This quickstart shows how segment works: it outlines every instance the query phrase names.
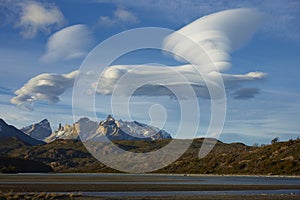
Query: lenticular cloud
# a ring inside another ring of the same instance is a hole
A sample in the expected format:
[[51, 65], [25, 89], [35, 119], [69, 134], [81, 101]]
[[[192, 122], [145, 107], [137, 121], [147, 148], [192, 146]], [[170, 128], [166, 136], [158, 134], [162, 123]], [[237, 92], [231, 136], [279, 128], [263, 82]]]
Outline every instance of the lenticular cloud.
[[23, 86], [15, 92], [16, 96], [11, 99], [11, 103], [12, 103], [20, 107], [28, 110], [32, 110], [34, 101], [39, 100], [45, 100], [51, 103], [57, 103], [59, 100], [59, 95], [63, 94], [67, 88], [73, 87], [74, 81], [78, 72], [79, 71], [74, 71], [67, 74], [51, 74], [47, 73], [41, 74], [31, 79]]
[[[93, 86], [98, 94], [107, 95], [111, 95], [117, 86], [119, 91], [118, 95], [123, 96], [127, 96], [131, 88], [133, 88], [138, 82], [145, 82], [131, 95], [136, 96], [173, 96], [174, 94], [167, 88], [171, 88], [177, 91], [181, 91], [184, 93], [183, 89], [187, 84], [191, 86], [195, 92], [196, 96], [204, 98], [211, 98], [210, 93], [208, 88], [215, 88], [219, 87], [215, 80], [220, 76], [224, 82], [225, 90], [229, 92], [240, 89], [242, 85], [252, 82], [261, 80], [265, 78], [267, 74], [260, 72], [252, 72], [245, 74], [237, 74], [233, 75], [220, 73], [215, 71], [205, 74], [199, 75], [194, 66], [190, 65], [173, 66], [171, 67], [166, 66], [144, 65], [139, 66], [135, 65], [114, 65], [116, 66], [111, 66], [104, 72], [102, 77], [98, 82], [98, 84], [94, 84]], [[185, 82], [179, 78], [179, 74], [184, 77]], [[124, 79], [125, 76], [128, 80], [119, 82], [120, 79]], [[248, 97], [250, 98], [254, 97], [253, 95]], [[189, 96], [185, 96], [184, 98], [189, 98]], [[220, 95], [219, 98], [223, 98]]]
[[[221, 77], [224, 83], [225, 90], [235, 98], [241, 99], [252, 98], [260, 91], [255, 88], [243, 87], [246, 83], [264, 79], [267, 74], [260, 72], [252, 72], [245, 74], [230, 74], [220, 73], [231, 67], [231, 62], [230, 53], [240, 48], [250, 40], [252, 36], [262, 23], [264, 18], [263, 14], [251, 9], [233, 9], [212, 14], [198, 19], [166, 37], [162, 45], [163, 49], [174, 53], [174, 58], [189, 63], [178, 66], [164, 66], [144, 65], [140, 66], [134, 65], [123, 65], [111, 66], [106, 69], [97, 83], [92, 84], [90, 87], [96, 89], [97, 94], [106, 95], [111, 95], [117, 86], [121, 92], [118, 95], [124, 95], [139, 82], [149, 80], [149, 81], [138, 88], [130, 95], [141, 96], [173, 96], [172, 92], [166, 88], [171, 88], [184, 94], [184, 88], [191, 86], [198, 97], [211, 98], [209, 88], [218, 88], [219, 86], [216, 80]], [[15, 92], [16, 96], [11, 99], [11, 103], [21, 106], [28, 105], [37, 100], [45, 100], [55, 103], [59, 101], [59, 95], [63, 94], [66, 89], [73, 86], [75, 76], [79, 72], [75, 71], [69, 74], [58, 75], [50, 74], [43, 74], [35, 77], [30, 80], [21, 88]], [[125, 76], [127, 78], [125, 82], [118, 82]], [[183, 79], [178, 79], [178, 74], [182, 75]], [[190, 97], [182, 95], [185, 99]], [[154, 82], [150, 80], [158, 80]]]
[[87, 55], [90, 48], [93, 42], [93, 37], [92, 33], [86, 25], [79, 24], [73, 25], [62, 29], [53, 34], [48, 40], [45, 54], [40, 59], [45, 62], [50, 62], [57, 61], [61, 59], [68, 60], [72, 59], [81, 58]]
[[[165, 49], [181, 57], [175, 56], [175, 59], [180, 60], [184, 59], [197, 66], [201, 72], [219, 71], [223, 71], [227, 69], [231, 66], [230, 59], [230, 53], [240, 48], [251, 38], [254, 33], [261, 25], [264, 18], [263, 14], [251, 9], [236, 9], [219, 12], [198, 19], [180, 29], [166, 38], [164, 44]], [[211, 61], [214, 63], [214, 66], [210, 65]], [[207, 60], [207, 54], [211, 60]]]
[[[132, 95], [139, 96], [160, 96], [165, 95], [172, 96], [172, 92], [166, 88], [172, 88], [180, 92], [185, 85], [190, 84], [198, 97], [211, 98], [209, 88], [217, 89], [222, 87], [217, 81], [220, 76], [224, 82], [225, 90], [234, 95], [235, 91], [241, 88], [243, 84], [264, 79], [267, 74], [260, 72], [252, 72], [245, 74], [236, 74], [236, 75], [220, 73], [220, 71], [224, 71], [231, 66], [230, 53], [240, 48], [249, 41], [252, 36], [262, 23], [264, 18], [263, 14], [251, 9], [233, 9], [209, 15], [198, 19], [166, 37], [162, 45], [164, 49], [173, 53], [175, 59], [192, 63], [178, 66], [157, 66], [145, 65], [141, 66], [133, 65], [126, 65], [110, 66], [103, 74], [102, 78], [94, 85], [98, 94], [110, 95], [117, 86], [124, 96], [129, 88], [133, 88], [139, 80], [155, 81], [162, 84], [150, 83], [146, 83], [137, 89]], [[118, 82], [123, 76], [130, 77], [126, 82]], [[179, 81], [178, 74], [182, 75], [186, 80], [185, 82]], [[251, 98], [259, 92], [248, 95], [244, 95], [244, 98]]]

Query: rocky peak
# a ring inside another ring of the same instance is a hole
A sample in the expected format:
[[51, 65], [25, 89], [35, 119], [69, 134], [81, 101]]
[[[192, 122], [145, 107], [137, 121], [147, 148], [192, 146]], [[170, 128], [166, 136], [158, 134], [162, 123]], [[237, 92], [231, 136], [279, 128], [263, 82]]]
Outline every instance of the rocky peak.
[[35, 139], [27, 135], [23, 132], [15, 127], [11, 125], [8, 125], [4, 120], [0, 118], [0, 138], [6, 138], [15, 137], [31, 145], [43, 144], [42, 143], [44, 142]]
[[40, 140], [44, 140], [47, 137], [52, 133], [51, 127], [49, 121], [47, 119], [43, 119], [43, 120], [37, 123], [35, 123], [26, 127], [24, 127], [20, 130], [33, 138]]
[[6, 124], [4, 120], [1, 118], [0, 119], [0, 126], [2, 124]]
[[79, 139], [79, 133], [81, 137], [85, 138], [85, 135], [87, 135], [98, 127], [98, 123], [93, 121], [86, 117], [82, 117], [84, 118], [81, 118], [76, 122], [72, 124], [67, 124], [63, 126], [62, 126], [61, 122], [60, 125], [59, 123], [58, 130], [54, 131], [49, 137], [44, 140], [46, 142], [51, 142], [58, 139]]
[[53, 141], [57, 139], [79, 139], [80, 134], [80, 139], [84, 141], [89, 140], [102, 140], [105, 136], [112, 140], [154, 140], [168, 138], [172, 137], [166, 132], [155, 127], [150, 126], [146, 124], [140, 123], [136, 121], [132, 122], [128, 122], [120, 120], [116, 120], [109, 114], [106, 119], [101, 121], [98, 123], [93, 121], [88, 118], [83, 118], [79, 119], [76, 123], [70, 125], [66, 124], [65, 126], [59, 125], [58, 130], [53, 132], [48, 138], [43, 141], [49, 142]]
[[63, 131], [63, 127], [64, 128], [61, 123], [59, 123], [58, 130], [59, 131]]
[[87, 117], [83, 117], [81, 118], [76, 122], [79, 123], [90, 123], [94, 121], [92, 121], [88, 118]]
[[40, 121], [40, 124], [48, 124], [50, 122], [46, 119], [42, 119], [44, 120]]
[[0, 127], [2, 127], [7, 126], [6, 122], [1, 118], [0, 119]]
[[115, 125], [115, 120], [111, 115], [107, 115], [109, 116], [105, 119], [107, 120], [104, 120], [103, 125]]
[[98, 127], [94, 133], [86, 137], [89, 140], [100, 140], [105, 136], [112, 140], [155, 140], [160, 139], [171, 138], [171, 136], [166, 132], [155, 127], [150, 126], [146, 124], [140, 123], [136, 121], [130, 122], [119, 120], [115, 120], [111, 115], [107, 115], [109, 116], [104, 120], [100, 122]]

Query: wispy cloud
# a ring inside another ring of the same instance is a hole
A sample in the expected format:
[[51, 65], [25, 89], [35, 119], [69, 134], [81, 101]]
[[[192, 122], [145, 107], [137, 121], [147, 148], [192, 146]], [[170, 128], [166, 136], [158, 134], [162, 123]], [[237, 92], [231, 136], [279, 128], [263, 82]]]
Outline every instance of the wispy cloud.
[[75, 25], [67, 27], [53, 34], [48, 40], [46, 47], [46, 53], [41, 57], [42, 61], [49, 62], [60, 60], [66, 60], [80, 58], [85, 56], [89, 51], [94, 40], [93, 38], [93, 34], [87, 26], [79, 24], [80, 25]]
[[110, 27], [118, 25], [134, 24], [139, 22], [139, 21], [136, 15], [128, 10], [120, 7], [116, 10], [114, 11], [113, 16], [100, 16], [98, 23], [98, 25], [106, 26]]
[[57, 103], [59, 100], [59, 95], [63, 94], [66, 89], [73, 87], [74, 81], [78, 72], [79, 71], [74, 71], [68, 74], [52, 74], [44, 73], [32, 78], [23, 86], [15, 92], [16, 96], [11, 99], [11, 103], [28, 110], [32, 110], [34, 102], [38, 100], [43, 100], [47, 101], [51, 103]]
[[61, 27], [65, 23], [65, 19], [62, 13], [58, 7], [53, 4], [45, 3], [38, 2], [29, 0], [27, 1], [11, 1], [5, 0], [0, 3], [0, 7], [4, 8], [3, 11], [5, 11], [4, 17], [9, 21], [13, 23], [15, 27], [21, 29], [21, 35], [25, 38], [32, 38], [36, 36], [39, 32], [43, 32], [49, 34], [52, 30]]
[[8, 95], [12, 94], [12, 91], [8, 88], [0, 86], [0, 94]]
[[243, 99], [254, 98], [255, 96], [256, 95], [260, 93], [260, 90], [257, 88], [243, 88], [239, 89], [233, 92], [232, 95], [235, 99]]

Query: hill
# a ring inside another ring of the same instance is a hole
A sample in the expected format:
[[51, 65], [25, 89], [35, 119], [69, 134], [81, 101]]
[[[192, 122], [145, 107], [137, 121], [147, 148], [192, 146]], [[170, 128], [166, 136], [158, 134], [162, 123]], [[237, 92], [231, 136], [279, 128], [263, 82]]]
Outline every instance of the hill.
[[[300, 175], [300, 140], [292, 140], [284, 142], [280, 142], [260, 147], [254, 147], [245, 145], [241, 143], [234, 143], [228, 144], [218, 141], [212, 151], [205, 157], [201, 159], [198, 158], [199, 149], [203, 142], [202, 138], [194, 140], [190, 148], [176, 161], [170, 165], [156, 172], [163, 173], [181, 173], [212, 174], [240, 174], [287, 175]], [[50, 167], [56, 172], [118, 172], [109, 168], [92, 157], [79, 140], [57, 140], [44, 145], [35, 146], [31, 146], [24, 144], [18, 140], [14, 140], [8, 145], [4, 146], [0, 142], [0, 152], [7, 157], [18, 157], [42, 162]], [[172, 139], [163, 139], [152, 141], [141, 141], [137, 140], [131, 141], [125, 140], [114, 141], [115, 144], [124, 149], [134, 152], [148, 152], [162, 147], [169, 143]], [[8, 146], [14, 146], [8, 152]]]

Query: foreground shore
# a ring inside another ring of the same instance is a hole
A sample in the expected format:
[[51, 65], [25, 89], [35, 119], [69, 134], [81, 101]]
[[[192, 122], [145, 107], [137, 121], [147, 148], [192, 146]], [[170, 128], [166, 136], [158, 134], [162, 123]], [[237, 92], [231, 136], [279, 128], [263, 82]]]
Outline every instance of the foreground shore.
[[10, 195], [15, 196], [25, 199], [29, 195], [33, 196], [43, 192], [44, 196], [42, 199], [52, 198], [57, 199], [86, 199], [90, 200], [97, 199], [193, 199], [239, 199], [243, 198], [244, 200], [253, 199], [261, 199], [265, 200], [272, 199], [300, 199], [300, 177], [288, 178], [273, 177], [229, 176], [195, 176], [151, 174], [144, 175], [128, 174], [0, 174], [0, 199], [4, 199]]

